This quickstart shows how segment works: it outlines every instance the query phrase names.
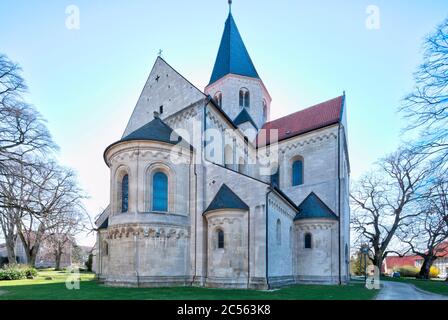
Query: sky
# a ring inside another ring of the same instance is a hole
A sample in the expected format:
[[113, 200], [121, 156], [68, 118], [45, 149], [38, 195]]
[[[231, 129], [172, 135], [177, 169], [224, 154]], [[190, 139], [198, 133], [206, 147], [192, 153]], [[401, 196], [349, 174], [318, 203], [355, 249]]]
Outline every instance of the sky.
[[[0, 52], [21, 65], [29, 90], [26, 97], [43, 115], [55, 141], [60, 147], [58, 157], [63, 164], [76, 170], [81, 187], [90, 195], [84, 204], [93, 218], [109, 203], [109, 171], [103, 160], [103, 151], [110, 144], [120, 139], [158, 53], [161, 48], [165, 60], [201, 90], [208, 84], [228, 12], [227, 0], [163, 1], [141, 0], [57, 0], [0, 0]], [[271, 119], [277, 118], [346, 93], [348, 113], [349, 146], [352, 179], [358, 178], [379, 158], [394, 150], [404, 137], [400, 130], [405, 123], [397, 112], [401, 100], [413, 87], [412, 75], [421, 60], [423, 38], [448, 16], [448, 2], [444, 0], [289, 0], [275, 1], [253, 0], [233, 0], [232, 13], [256, 68], [272, 97]], [[71, 5], [79, 11], [79, 28], [73, 28], [73, 13]], [[81, 244], [94, 245], [93, 234], [78, 238]]]

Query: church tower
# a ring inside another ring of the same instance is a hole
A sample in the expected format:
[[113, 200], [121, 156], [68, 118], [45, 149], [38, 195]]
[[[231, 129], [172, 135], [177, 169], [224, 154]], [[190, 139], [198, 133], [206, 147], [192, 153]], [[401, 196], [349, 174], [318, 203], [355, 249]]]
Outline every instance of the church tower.
[[271, 98], [267, 90], [259, 76], [249, 55], [235, 22], [231, 12], [231, 1], [229, 1], [229, 14], [225, 26], [217, 56], [209, 84], [205, 89], [205, 93], [211, 96], [220, 107], [234, 122], [237, 125], [243, 129], [254, 127], [258, 132], [269, 119]]

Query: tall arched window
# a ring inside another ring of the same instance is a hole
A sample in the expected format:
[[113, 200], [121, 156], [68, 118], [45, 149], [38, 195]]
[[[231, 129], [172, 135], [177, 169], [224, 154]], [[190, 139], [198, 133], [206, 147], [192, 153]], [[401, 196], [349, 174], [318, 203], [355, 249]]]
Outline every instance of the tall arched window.
[[266, 122], [267, 120], [267, 105], [266, 100], [263, 100], [263, 121]]
[[312, 247], [312, 235], [310, 233], [306, 233], [308, 234], [305, 234], [304, 243], [305, 241], [305, 249], [311, 249]]
[[289, 232], [289, 247], [292, 248], [293, 234], [293, 229], [294, 228], [290, 227]]
[[244, 175], [245, 171], [245, 161], [242, 156], [241, 158], [240, 156], [238, 163], [238, 171], [239, 173], [243, 173]]
[[227, 144], [224, 149], [224, 163], [225, 167], [231, 169], [233, 166], [233, 149], [231, 145]]
[[168, 212], [168, 180], [167, 175], [161, 172], [156, 172], [153, 177], [153, 211]]
[[281, 245], [281, 223], [280, 219], [277, 220], [276, 231], [276, 237], [277, 245]]
[[274, 187], [279, 187], [280, 185], [280, 175], [279, 171], [280, 171], [278, 167], [275, 173], [271, 175], [271, 185], [276, 186]]
[[292, 167], [292, 185], [295, 186], [303, 185], [303, 160], [301, 159], [294, 161]]
[[103, 252], [102, 252], [104, 256], [108, 256], [109, 254], [109, 247], [107, 242], [105, 240], [103, 243]]
[[244, 88], [241, 88], [239, 94], [239, 102], [240, 108], [249, 108], [250, 106], [250, 94], [248, 89]]
[[218, 104], [219, 108], [222, 108], [222, 94], [221, 92], [217, 92], [214, 97], [215, 102]]
[[224, 235], [224, 231], [220, 229], [218, 229], [217, 232], [217, 248], [220, 249], [224, 249], [225, 242]]
[[128, 175], [126, 175], [122, 178], [121, 189], [121, 212], [124, 213], [128, 211], [129, 195], [129, 179]]

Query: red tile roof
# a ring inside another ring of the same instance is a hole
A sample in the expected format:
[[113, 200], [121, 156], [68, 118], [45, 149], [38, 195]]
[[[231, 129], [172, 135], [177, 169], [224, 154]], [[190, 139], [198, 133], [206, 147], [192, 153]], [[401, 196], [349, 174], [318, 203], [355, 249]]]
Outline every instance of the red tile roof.
[[437, 257], [448, 257], [448, 241], [446, 241], [440, 244], [436, 247], [436, 253]]
[[343, 95], [338, 97], [330, 100], [313, 106], [273, 121], [266, 123], [263, 127], [257, 139], [259, 145], [263, 146], [270, 143], [270, 129], [278, 129], [278, 141], [279, 141], [336, 123], [340, 120], [343, 99]]
[[388, 256], [385, 261], [388, 269], [392, 269], [395, 267], [411, 266], [414, 267], [417, 260], [421, 260], [423, 259], [419, 256], [406, 256], [402, 257], [396, 256]]

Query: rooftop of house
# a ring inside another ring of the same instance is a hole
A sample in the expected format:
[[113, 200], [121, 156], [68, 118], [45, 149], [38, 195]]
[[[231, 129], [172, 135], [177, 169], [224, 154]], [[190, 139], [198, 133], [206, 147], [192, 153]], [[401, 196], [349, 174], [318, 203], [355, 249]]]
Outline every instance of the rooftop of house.
[[263, 127], [257, 139], [259, 146], [263, 146], [274, 142], [274, 136], [271, 136], [271, 130], [278, 130], [278, 141], [280, 141], [334, 124], [338, 123], [341, 120], [342, 110], [344, 102], [344, 96], [340, 96], [335, 98], [299, 111], [278, 119], [266, 123]]

